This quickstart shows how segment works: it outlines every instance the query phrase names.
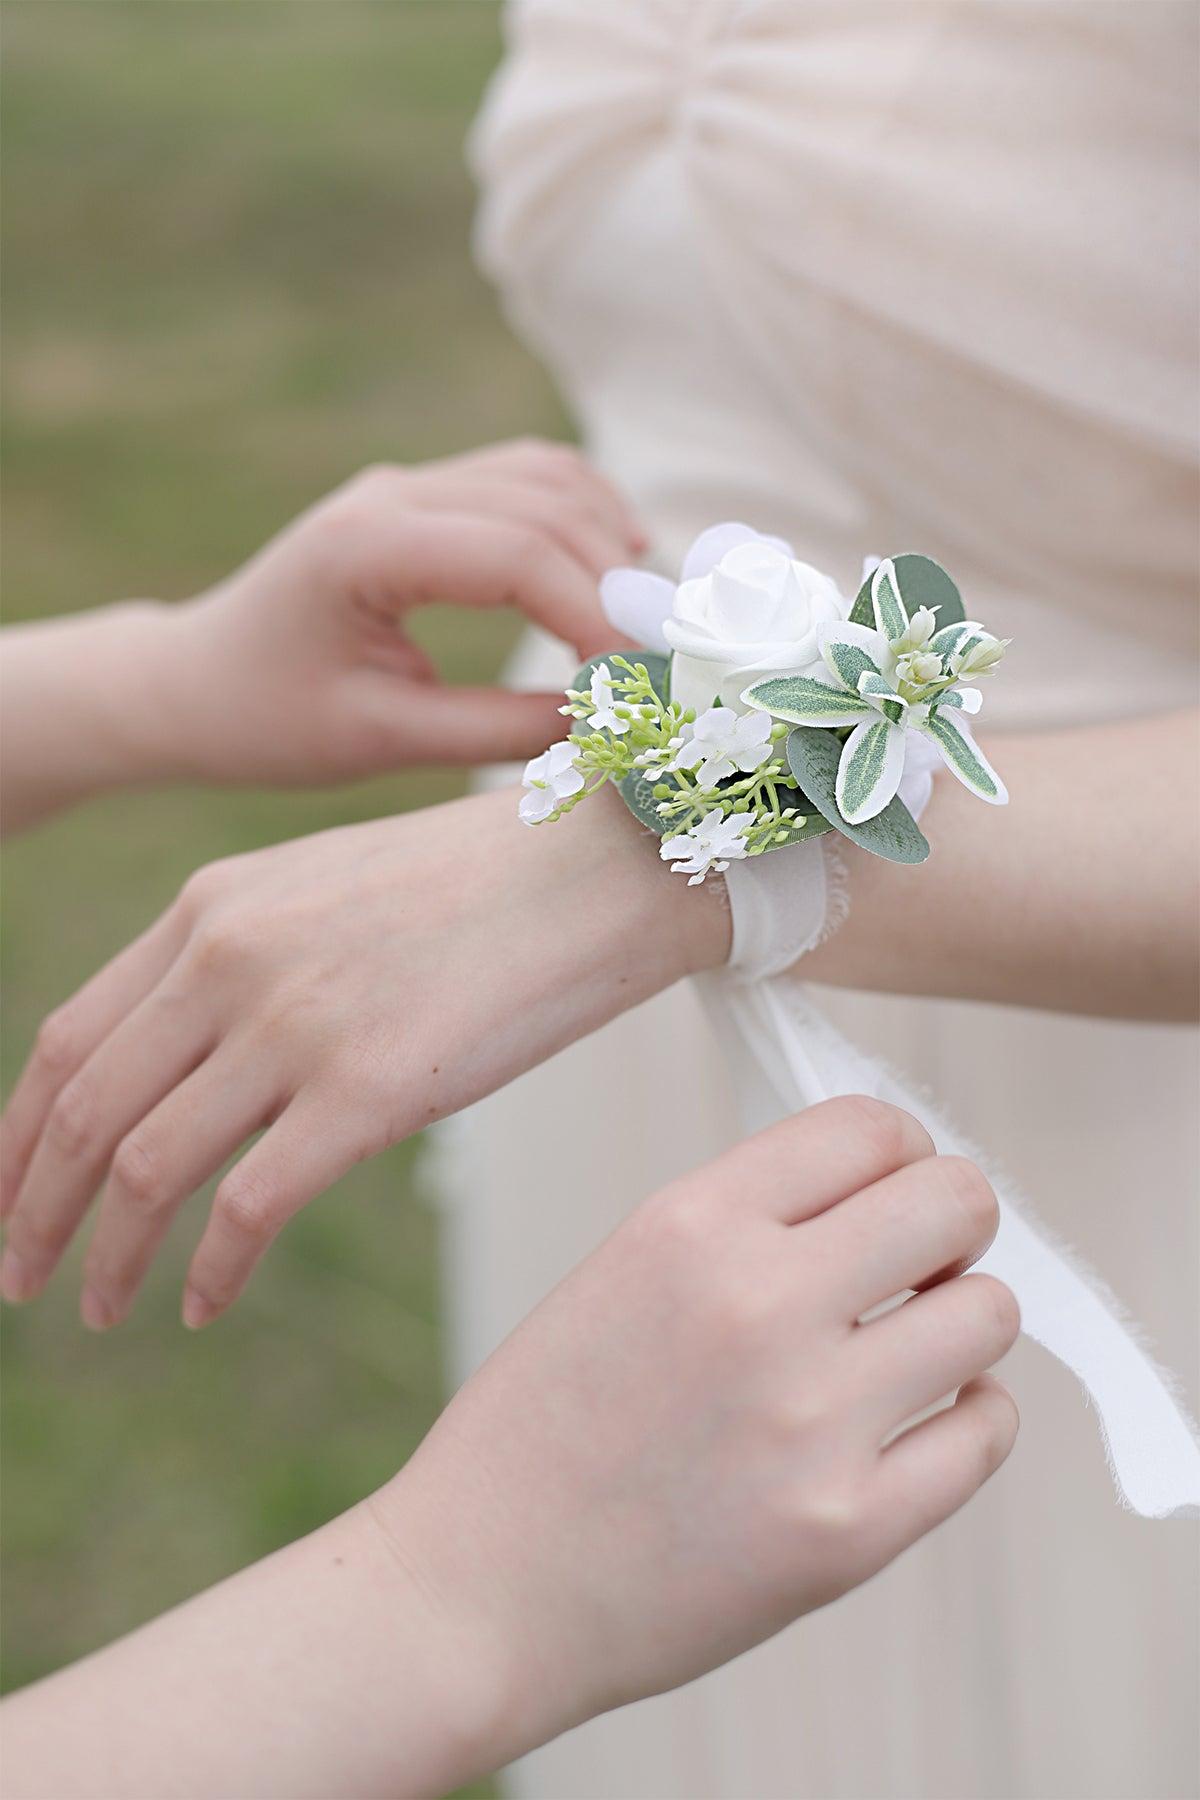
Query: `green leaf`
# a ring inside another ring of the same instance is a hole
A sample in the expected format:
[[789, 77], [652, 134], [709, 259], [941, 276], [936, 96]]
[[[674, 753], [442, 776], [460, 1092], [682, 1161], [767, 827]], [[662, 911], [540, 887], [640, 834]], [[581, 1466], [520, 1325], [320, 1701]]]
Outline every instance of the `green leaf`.
[[580, 667], [570, 684], [573, 689], [586, 693], [590, 687], [593, 672], [602, 663], [607, 664], [612, 678], [619, 678], [624, 672], [614, 667], [614, 657], [620, 655], [633, 665], [640, 664], [645, 667], [652, 687], [664, 705], [669, 702], [669, 679], [670, 657], [667, 653], [646, 650], [637, 652], [616, 651], [592, 656]]
[[[853, 694], [859, 691], [860, 676], [866, 674], [882, 677], [882, 669], [869, 650], [840, 634], [846, 627], [833, 627], [824, 636], [822, 643], [822, 656], [828, 666]], [[886, 653], [886, 645], [880, 643], [880, 654]]]
[[629, 809], [639, 821], [661, 837], [669, 828], [669, 821], [658, 814], [653, 791], [662, 778], [656, 774], [649, 778], [641, 771], [635, 771], [616, 784], [618, 792]]
[[929, 856], [929, 846], [905, 805], [896, 797], [878, 816], [857, 826], [847, 825], [836, 802], [836, 781], [843, 743], [829, 731], [798, 729], [790, 733], [786, 745], [788, 765], [809, 806], [816, 807], [835, 829], [865, 850], [889, 860], [909, 864], [921, 863]]
[[969, 622], [964, 619], [940, 628], [930, 641], [929, 648], [947, 660], [972, 628]]
[[[657, 774], [649, 777], [637, 770], [616, 784], [618, 793], [633, 815], [658, 836], [665, 836], [674, 823], [658, 814], [653, 788], [662, 779]], [[799, 807], [804, 817], [804, 824], [787, 824], [788, 837], [784, 844], [772, 845], [764, 854], [819, 836], [831, 829], [829, 822], [800, 792], [781, 785], [779, 790], [781, 805]]]
[[860, 824], [881, 812], [896, 793], [903, 770], [905, 750], [904, 729], [883, 717], [872, 722], [863, 722], [853, 730], [843, 746], [835, 792], [840, 811], [848, 824]]
[[897, 586], [899, 578], [890, 559], [885, 559], [872, 574], [871, 586], [874, 620], [877, 628], [890, 643], [902, 636], [908, 625], [909, 617]]
[[[904, 553], [891, 559], [904, 605], [909, 615], [922, 605], [936, 612], [939, 629], [965, 619], [965, 609], [957, 586], [943, 568], [930, 558], [914, 553]], [[861, 586], [850, 616], [851, 622], [873, 627], [875, 619], [871, 593], [871, 576]]]
[[829, 832], [833, 828], [828, 820], [799, 792], [793, 790], [794, 798], [786, 803], [800, 805], [805, 821], [803, 825], [789, 825], [786, 843], [772, 845], [760, 854], [770, 854], [777, 849], [783, 849]]
[[939, 708], [933, 710], [920, 728], [932, 739], [952, 773], [977, 796], [992, 804], [1007, 804], [1007, 790], [964, 726]]
[[748, 688], [741, 697], [745, 703], [791, 723], [832, 726], [856, 723], [874, 710], [853, 692], [844, 692], [808, 676], [771, 677]]
[[858, 681], [858, 691], [864, 697], [870, 696], [872, 701], [889, 721], [898, 724], [907, 709], [907, 703], [891, 686], [883, 676], [868, 671], [861, 674]]

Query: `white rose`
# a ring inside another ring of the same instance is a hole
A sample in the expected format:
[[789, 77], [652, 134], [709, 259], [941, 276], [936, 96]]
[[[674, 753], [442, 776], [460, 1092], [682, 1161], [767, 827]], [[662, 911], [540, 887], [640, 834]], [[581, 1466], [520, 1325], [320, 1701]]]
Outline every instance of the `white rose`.
[[[820, 627], [845, 619], [848, 608], [832, 579], [794, 557], [787, 546], [742, 527], [724, 526], [704, 534], [690, 552], [684, 578], [675, 592], [671, 614], [662, 625], [662, 633], [672, 650], [671, 699], [700, 713], [716, 703], [744, 713], [741, 692], [755, 680], [779, 673], [824, 674], [817, 636]], [[715, 556], [707, 568], [692, 574], [707, 542]]]

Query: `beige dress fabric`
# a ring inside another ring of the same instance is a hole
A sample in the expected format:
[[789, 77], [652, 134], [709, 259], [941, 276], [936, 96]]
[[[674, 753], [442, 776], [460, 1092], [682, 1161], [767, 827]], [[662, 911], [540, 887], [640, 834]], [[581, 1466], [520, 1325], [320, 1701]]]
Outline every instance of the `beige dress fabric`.
[[[1197, 10], [1190, 0], [1025, 1], [531, 0], [510, 10], [511, 47], [474, 140], [484, 197], [479, 244], [517, 323], [560, 380], [592, 452], [643, 509], [665, 570], [704, 524], [730, 517], [782, 534], [852, 591], [864, 553], [922, 549], [956, 573], [974, 614], [1017, 642], [988, 706], [992, 727], [1117, 718], [1194, 701], [1197, 553]], [[1197, 1793], [1197, 1539], [1188, 1522], [1146, 1523], [1117, 1507], [1096, 1430], [1070, 1374], [1024, 1341], [1007, 1362], [1025, 1425], [1011, 1464], [969, 1509], [859, 1592], [689, 1688], [590, 1723], [510, 1771], [511, 1793], [548, 1800], [970, 1797], [1176, 1800]], [[933, 1090], [963, 1130], [1003, 1162], [1052, 1227], [1108, 1280], [1197, 1401], [1196, 1040], [1192, 1032], [1063, 1018], [1024, 1010], [827, 994], [834, 1021]], [[650, 1003], [473, 1110], [444, 1144], [446, 1261], [461, 1375], [645, 1193], [737, 1136], [721, 1060], [689, 990]], [[523, 660], [532, 679], [561, 670], [555, 651], [535, 642]]]

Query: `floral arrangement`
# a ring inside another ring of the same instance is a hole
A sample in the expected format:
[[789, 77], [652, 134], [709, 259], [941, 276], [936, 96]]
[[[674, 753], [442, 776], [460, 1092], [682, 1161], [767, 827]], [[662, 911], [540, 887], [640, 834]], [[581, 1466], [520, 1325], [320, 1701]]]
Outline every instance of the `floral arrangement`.
[[966, 617], [959, 591], [941, 566], [926, 557], [906, 553], [873, 565], [851, 607], [829, 577], [795, 558], [790, 545], [731, 523], [703, 532], [686, 556], [679, 583], [636, 569], [615, 569], [602, 579], [602, 600], [611, 625], [646, 650], [593, 658], [580, 671], [561, 711], [576, 722], [570, 736], [527, 764], [519, 816], [530, 825], [559, 818], [604, 784], [613, 782], [634, 814], [661, 837], [661, 855], [695, 884], [732, 863], [837, 830], [873, 853], [908, 864], [923, 861], [930, 851], [912, 813], [928, 794], [932, 769], [942, 763], [976, 795], [994, 805], [1007, 802], [1004, 786], [974, 741], [968, 721], [981, 709], [978, 681], [994, 672], [1008, 644]]

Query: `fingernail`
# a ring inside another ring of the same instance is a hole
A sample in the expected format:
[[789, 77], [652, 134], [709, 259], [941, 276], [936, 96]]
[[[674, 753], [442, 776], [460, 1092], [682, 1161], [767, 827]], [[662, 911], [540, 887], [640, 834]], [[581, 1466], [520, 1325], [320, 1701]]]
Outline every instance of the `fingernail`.
[[0, 1294], [8, 1303], [19, 1303], [29, 1297], [33, 1286], [28, 1269], [15, 1251], [7, 1249], [0, 1260]]
[[80, 1312], [82, 1323], [89, 1329], [95, 1331], [105, 1331], [113, 1322], [113, 1313], [107, 1301], [93, 1287], [85, 1287], [81, 1295]]
[[216, 1309], [208, 1300], [193, 1289], [187, 1288], [184, 1294], [182, 1309], [182, 1322], [189, 1330], [198, 1330], [208, 1324], [216, 1315]]

